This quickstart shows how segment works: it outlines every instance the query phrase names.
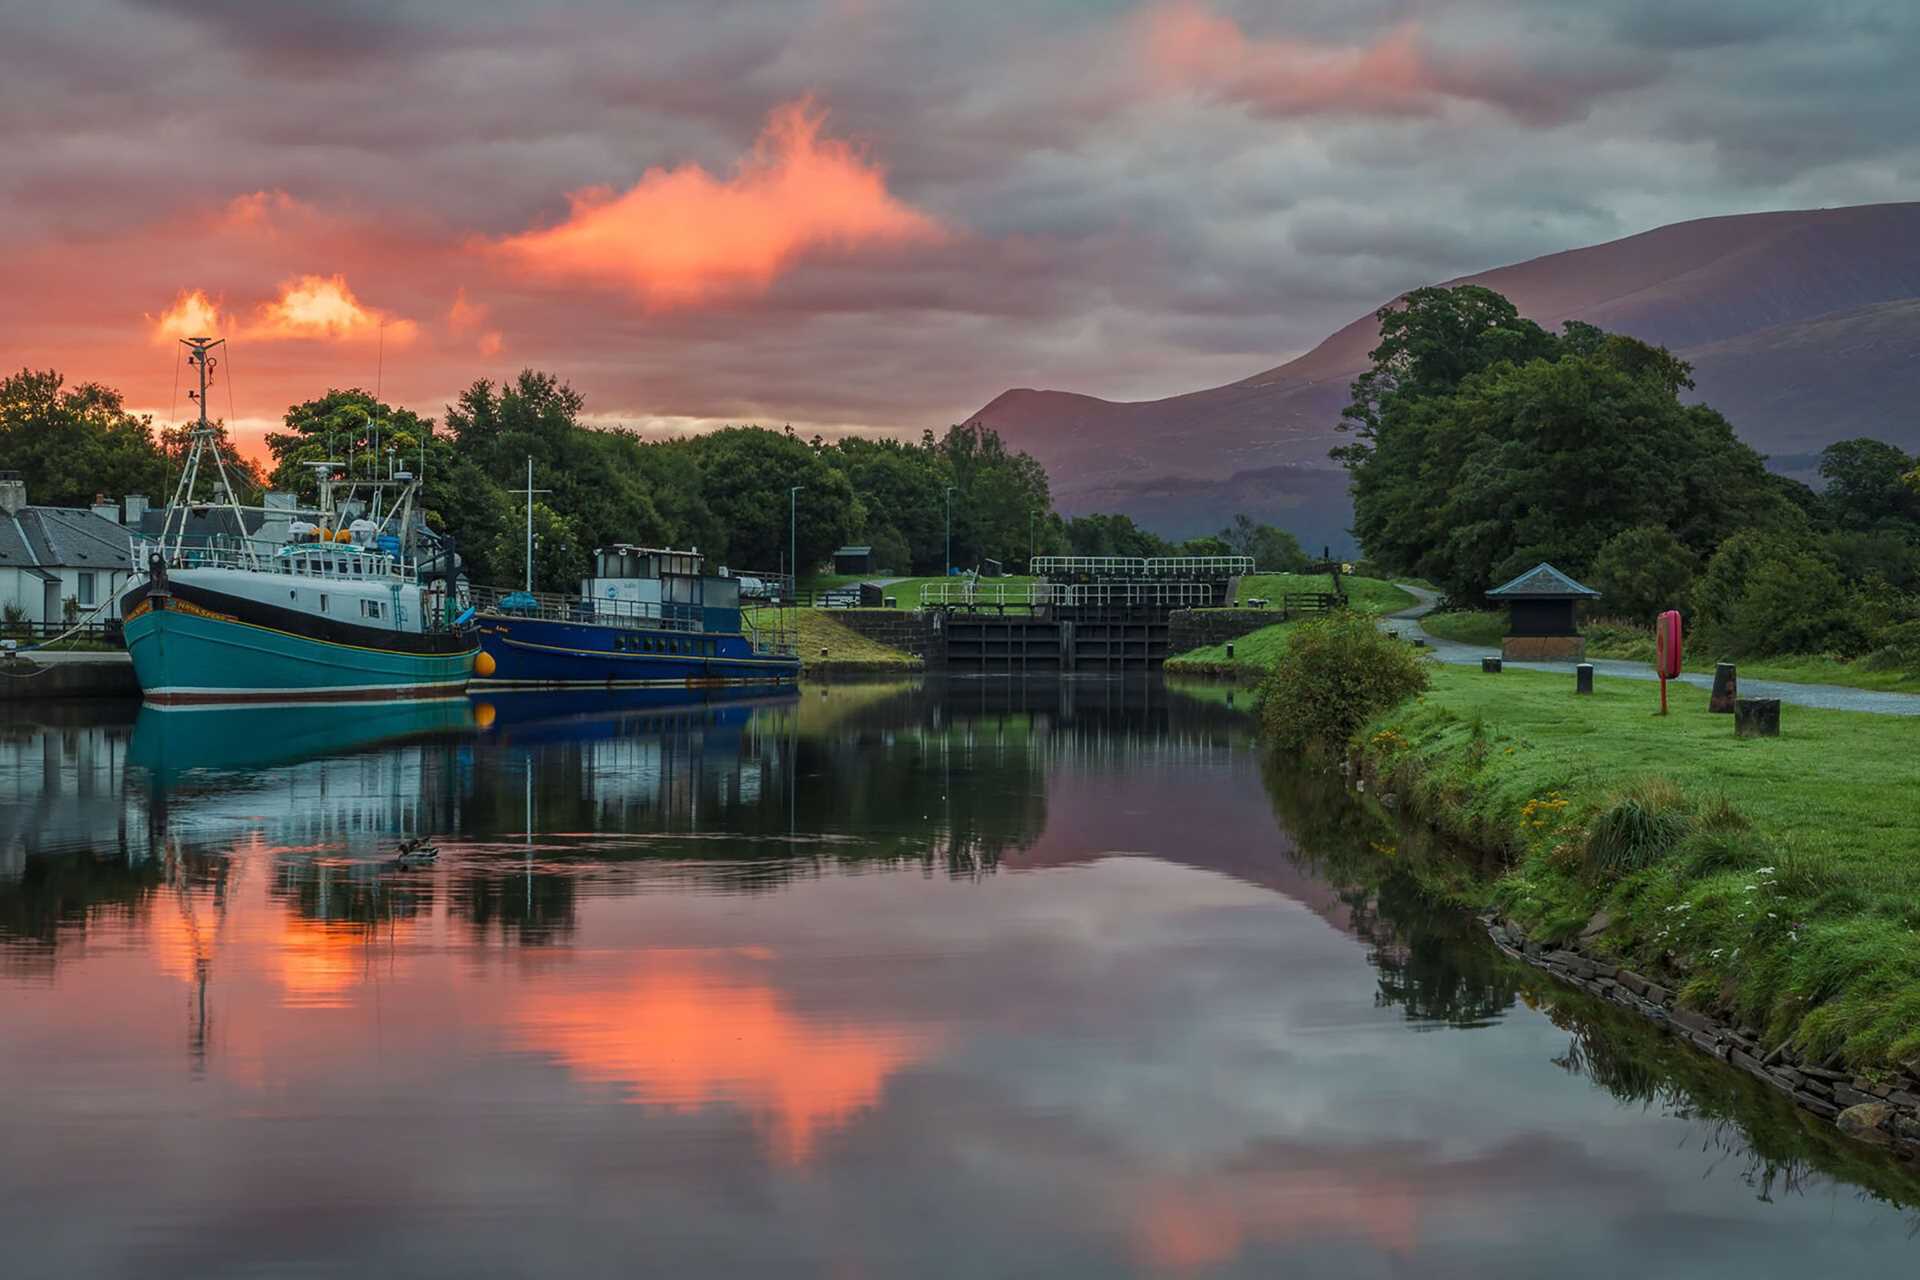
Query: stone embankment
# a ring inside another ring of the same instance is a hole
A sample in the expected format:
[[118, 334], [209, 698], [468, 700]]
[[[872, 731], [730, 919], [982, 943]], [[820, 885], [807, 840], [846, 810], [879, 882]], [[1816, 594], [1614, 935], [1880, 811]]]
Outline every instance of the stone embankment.
[[866, 639], [915, 656], [931, 664], [941, 655], [940, 638], [937, 613], [900, 610], [850, 610], [823, 610], [833, 620]]
[[23, 654], [13, 659], [0, 658], [0, 702], [53, 700], [102, 697], [121, 698], [138, 697], [140, 692], [130, 657], [123, 651], [111, 652], [60, 652]]
[[[1906, 1064], [1907, 1069], [1885, 1079], [1867, 1079], [1840, 1068], [1836, 1062], [1810, 1063], [1802, 1060], [1784, 1043], [1766, 1047], [1755, 1028], [1729, 1025], [1704, 1013], [1678, 1005], [1675, 991], [1652, 979], [1588, 953], [1576, 943], [1547, 946], [1525, 937], [1515, 925], [1492, 914], [1481, 917], [1496, 947], [1509, 956], [1542, 969], [1569, 984], [1638, 1013], [1704, 1052], [1741, 1070], [1788, 1096], [1794, 1103], [1859, 1140], [1888, 1148], [1905, 1160], [1920, 1157], [1920, 1059]], [[1612, 923], [1602, 915], [1590, 922], [1585, 936], [1598, 936]]]

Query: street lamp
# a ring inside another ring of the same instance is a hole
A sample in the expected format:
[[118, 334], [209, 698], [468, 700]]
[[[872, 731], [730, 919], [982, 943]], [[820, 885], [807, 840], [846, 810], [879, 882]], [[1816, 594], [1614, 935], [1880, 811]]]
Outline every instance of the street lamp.
[[1034, 530], [1037, 517], [1037, 510], [1030, 509], [1030, 540], [1028, 564], [1028, 572], [1031, 576], [1036, 544]]
[[950, 485], [945, 487], [946, 519], [946, 576], [951, 577], [952, 564], [951, 545], [951, 497], [958, 487]]
[[790, 565], [792, 576], [791, 596], [798, 596], [797, 536], [797, 495], [805, 486], [792, 486], [790, 490]]

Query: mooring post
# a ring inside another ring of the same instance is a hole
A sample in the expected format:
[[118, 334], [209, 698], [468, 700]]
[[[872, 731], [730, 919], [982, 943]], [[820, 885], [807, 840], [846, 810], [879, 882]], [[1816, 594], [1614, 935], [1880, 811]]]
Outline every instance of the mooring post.
[[1734, 713], [1737, 698], [1737, 672], [1735, 663], [1722, 662], [1716, 664], [1709, 705], [1709, 713]]
[[1779, 737], [1780, 700], [1772, 698], [1737, 698], [1734, 707], [1734, 724], [1736, 736], [1744, 738], [1753, 737]]
[[1594, 666], [1590, 663], [1581, 663], [1576, 666], [1576, 695], [1591, 695], [1593, 691]]
[[1233, 642], [1229, 641], [1226, 645], [1226, 657], [1230, 660], [1234, 658], [1235, 654], [1235, 646]]
[[1482, 656], [1482, 671], [1489, 674], [1500, 673], [1502, 669], [1502, 658], [1493, 656]]

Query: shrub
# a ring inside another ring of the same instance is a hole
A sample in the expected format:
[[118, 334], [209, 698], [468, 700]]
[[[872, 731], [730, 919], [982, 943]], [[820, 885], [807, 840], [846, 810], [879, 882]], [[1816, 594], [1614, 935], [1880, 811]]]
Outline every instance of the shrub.
[[1713, 558], [1693, 591], [1696, 618], [1710, 645], [1727, 656], [1831, 653], [1853, 657], [1868, 648], [1868, 637], [1858, 610], [1856, 595], [1829, 560], [1780, 538], [1748, 530], [1727, 540]]
[[1676, 784], [1663, 779], [1649, 779], [1633, 784], [1618, 794], [1590, 823], [1585, 843], [1585, 859], [1588, 870], [1600, 878], [1615, 879], [1637, 872], [1664, 858], [1685, 838], [1694, 823], [1690, 805]]
[[1920, 620], [1893, 625], [1877, 637], [1877, 647], [1863, 660], [1862, 665], [1872, 670], [1920, 672]]
[[1257, 713], [1264, 733], [1273, 743], [1292, 750], [1343, 746], [1365, 723], [1429, 687], [1423, 659], [1409, 646], [1383, 634], [1368, 616], [1342, 611], [1300, 623], [1293, 629], [1285, 652], [1258, 688]]

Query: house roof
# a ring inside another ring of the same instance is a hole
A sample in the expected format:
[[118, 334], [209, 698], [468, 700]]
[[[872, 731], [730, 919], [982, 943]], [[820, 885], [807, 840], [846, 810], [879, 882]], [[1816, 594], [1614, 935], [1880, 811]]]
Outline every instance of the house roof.
[[834, 551], [834, 556], [853, 556], [870, 555], [872, 551], [871, 545], [846, 545]]
[[1574, 580], [1547, 562], [1542, 562], [1508, 582], [1487, 592], [1489, 598], [1553, 599], [1598, 598], [1601, 593]]
[[50, 507], [25, 507], [17, 514], [16, 521], [32, 554], [32, 563], [51, 568], [99, 569], [126, 571], [132, 568], [128, 529], [87, 509]]

